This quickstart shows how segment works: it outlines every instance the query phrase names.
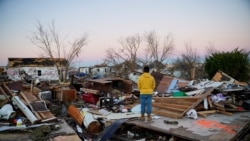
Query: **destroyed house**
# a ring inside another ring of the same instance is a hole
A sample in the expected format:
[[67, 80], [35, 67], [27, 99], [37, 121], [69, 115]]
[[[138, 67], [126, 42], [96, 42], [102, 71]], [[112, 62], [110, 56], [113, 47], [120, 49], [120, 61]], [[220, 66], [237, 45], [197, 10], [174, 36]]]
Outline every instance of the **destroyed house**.
[[91, 70], [91, 68], [89, 67], [79, 67], [79, 72], [81, 73], [90, 74]]
[[92, 67], [91, 71], [94, 76], [104, 77], [106, 75], [111, 73], [111, 68], [107, 66], [101, 65], [103, 66], [96, 66]]
[[100, 65], [98, 66], [97, 64], [96, 66], [90, 67], [79, 67], [79, 71], [80, 73], [91, 74], [94, 76], [98, 76], [103, 77], [106, 75], [110, 74], [112, 70], [112, 68], [108, 66]]
[[[28, 75], [30, 79], [38, 79], [47, 81], [54, 80], [58, 80], [59, 78], [59, 74], [62, 73], [63, 73], [64, 67], [67, 62], [64, 58], [53, 58], [55, 59], [49, 58], [8, 58], [8, 63], [7, 68], [8, 66], [7, 73], [9, 79], [14, 80], [21, 80], [24, 73], [27, 77]], [[60, 71], [58, 72], [56, 65], [57, 64], [58, 64]]]

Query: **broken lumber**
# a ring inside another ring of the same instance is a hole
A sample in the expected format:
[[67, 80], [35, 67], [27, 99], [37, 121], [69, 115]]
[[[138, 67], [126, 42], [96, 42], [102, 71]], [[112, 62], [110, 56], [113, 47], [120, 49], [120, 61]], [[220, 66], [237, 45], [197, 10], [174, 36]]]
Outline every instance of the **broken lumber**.
[[99, 92], [100, 91], [91, 89], [83, 88], [82, 87], [82, 91], [86, 93], [97, 94], [99, 94]]
[[182, 118], [185, 114], [185, 113], [191, 109], [193, 109], [199, 104], [212, 92], [214, 88], [210, 87], [208, 88], [206, 88], [204, 93], [199, 96], [195, 97], [173, 97], [175, 98], [169, 97], [154, 97], [152, 98], [156, 101], [152, 103], [153, 108], [153, 113], [159, 115], [165, 116], [173, 118]]
[[209, 114], [216, 113], [218, 111], [216, 110], [210, 110], [206, 111], [200, 111], [196, 113], [205, 114]]
[[231, 116], [234, 115], [230, 112], [219, 110], [216, 111], [219, 112], [219, 113]]
[[198, 111], [197, 113], [198, 115], [203, 117], [207, 117], [207, 114], [212, 114], [218, 112], [215, 110], [209, 110], [205, 111]]

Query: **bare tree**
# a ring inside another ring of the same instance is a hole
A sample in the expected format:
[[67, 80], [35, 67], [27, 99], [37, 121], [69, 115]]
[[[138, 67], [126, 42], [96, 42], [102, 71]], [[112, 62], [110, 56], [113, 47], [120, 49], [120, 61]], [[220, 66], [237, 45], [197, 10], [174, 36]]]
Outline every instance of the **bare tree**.
[[189, 70], [189, 73], [188, 73], [190, 77], [191, 80], [194, 80], [196, 71], [196, 65], [199, 64], [200, 58], [200, 57], [197, 52], [197, 49], [192, 47], [191, 43], [189, 42], [187, 42], [186, 44], [185, 42], [186, 52], [181, 55], [181, 59], [184, 65], [186, 65]]
[[218, 52], [218, 51], [215, 47], [213, 43], [214, 42], [209, 42], [207, 48], [207, 54], [210, 55], [214, 53]]
[[[121, 44], [121, 48], [116, 49], [112, 48], [107, 49], [106, 52], [105, 62], [114, 66], [117, 66], [116, 71], [117, 72], [119, 72], [123, 74], [126, 72], [127, 73], [128, 73], [134, 70], [135, 68], [137, 56], [137, 53], [141, 43], [141, 39], [140, 35], [136, 34], [135, 35], [126, 37], [125, 39], [120, 39], [119, 42]], [[123, 64], [122, 66], [119, 64]], [[124, 72], [120, 72], [120, 71], [124, 71]]]
[[[82, 49], [87, 43], [87, 35], [84, 35], [77, 39], [73, 40], [73, 42], [68, 46], [65, 45], [64, 42], [65, 39], [60, 39], [59, 34], [56, 30], [54, 22], [46, 27], [39, 22], [38, 20], [37, 25], [35, 32], [33, 32], [31, 37], [29, 38], [33, 44], [34, 44], [42, 50], [41, 56], [43, 57], [47, 57], [51, 58], [56, 61], [55, 62], [56, 67], [58, 71], [59, 79], [59, 81], [66, 81], [67, 76], [70, 65], [74, 60], [80, 53]], [[61, 64], [60, 62], [60, 58], [62, 58], [66, 59], [66, 63], [65, 64]], [[60, 70], [64, 68], [64, 71]]]
[[[145, 34], [145, 38], [147, 46], [146, 47], [146, 59], [150, 61], [147, 63], [155, 63], [155, 67], [156, 71], [160, 71], [161, 67], [160, 63], [161, 64], [165, 64], [164, 63], [172, 52], [173, 52], [174, 48], [174, 41], [172, 35], [170, 34], [165, 37], [163, 42], [161, 46], [160, 40], [157, 35], [155, 31], [151, 31], [146, 33]], [[149, 60], [148, 58], [149, 56]]]

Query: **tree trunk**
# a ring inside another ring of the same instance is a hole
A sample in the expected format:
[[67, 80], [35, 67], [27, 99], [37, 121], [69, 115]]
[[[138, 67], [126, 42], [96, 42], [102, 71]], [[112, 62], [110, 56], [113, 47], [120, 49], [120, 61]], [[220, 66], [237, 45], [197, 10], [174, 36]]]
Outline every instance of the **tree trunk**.
[[191, 71], [190, 74], [190, 79], [193, 80], [195, 79], [195, 67], [192, 67], [190, 71]]

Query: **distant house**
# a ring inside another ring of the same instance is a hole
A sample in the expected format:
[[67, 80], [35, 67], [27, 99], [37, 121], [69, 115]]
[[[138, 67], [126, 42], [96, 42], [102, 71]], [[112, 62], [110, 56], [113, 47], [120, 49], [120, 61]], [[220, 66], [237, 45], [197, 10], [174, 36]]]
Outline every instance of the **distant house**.
[[[54, 80], [59, 80], [59, 76], [58, 74], [62, 73], [64, 69], [63, 68], [64, 64], [68, 63], [67, 62], [64, 58], [54, 58], [56, 59], [48, 58], [8, 58], [8, 63], [7, 68], [8, 66], [7, 73], [9, 79], [14, 80], [21, 80], [22, 78], [22, 74], [24, 73], [29, 76], [32, 78], [30, 79], [38, 79], [47, 81]], [[59, 69], [61, 70], [59, 73], [56, 67], [56, 62], [58, 65], [58, 62], [60, 67]]]
[[111, 73], [111, 67], [104, 65], [99, 66], [95, 65], [97, 66], [92, 67], [91, 72], [93, 76], [100, 77], [102, 78]]
[[104, 64], [100, 65], [96, 65], [91, 67], [79, 67], [79, 71], [80, 73], [84, 73], [90, 75], [94, 77], [102, 78], [108, 75], [112, 72], [112, 67], [110, 67]]
[[91, 70], [91, 67], [79, 67], [79, 72], [81, 73], [90, 74]]

